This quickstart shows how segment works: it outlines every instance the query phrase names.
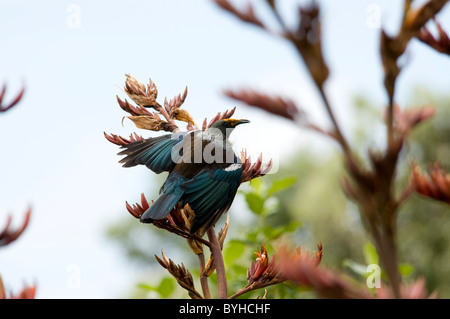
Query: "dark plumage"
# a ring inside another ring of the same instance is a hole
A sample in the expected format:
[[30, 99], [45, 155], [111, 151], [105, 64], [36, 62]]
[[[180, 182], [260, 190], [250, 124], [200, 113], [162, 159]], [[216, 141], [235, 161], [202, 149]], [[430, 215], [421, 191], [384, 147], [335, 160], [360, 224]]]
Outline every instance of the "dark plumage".
[[169, 172], [167, 179], [161, 188], [159, 197], [141, 217], [141, 222], [148, 223], [165, 218], [178, 203], [184, 206], [188, 202], [195, 214], [194, 222], [190, 230], [191, 234], [197, 231], [203, 236], [207, 229], [214, 225], [221, 215], [227, 211], [232, 203], [241, 181], [242, 173], [242, 167], [240, 159], [235, 155], [228, 140], [229, 134], [237, 125], [250, 122], [243, 120], [226, 119], [218, 121], [205, 131], [194, 131], [168, 134], [139, 141], [123, 146], [124, 150], [118, 155], [127, 155], [120, 161], [125, 168], [143, 164], [156, 173]]

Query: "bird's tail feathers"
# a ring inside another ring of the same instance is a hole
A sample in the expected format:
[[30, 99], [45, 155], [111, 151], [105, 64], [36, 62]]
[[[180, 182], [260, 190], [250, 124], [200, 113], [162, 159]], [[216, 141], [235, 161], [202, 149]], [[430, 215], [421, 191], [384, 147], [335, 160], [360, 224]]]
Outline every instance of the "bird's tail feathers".
[[155, 220], [159, 220], [167, 217], [174, 207], [178, 202], [183, 194], [182, 190], [177, 192], [167, 192], [162, 193], [159, 197], [144, 213], [139, 220], [144, 223], [151, 223]]

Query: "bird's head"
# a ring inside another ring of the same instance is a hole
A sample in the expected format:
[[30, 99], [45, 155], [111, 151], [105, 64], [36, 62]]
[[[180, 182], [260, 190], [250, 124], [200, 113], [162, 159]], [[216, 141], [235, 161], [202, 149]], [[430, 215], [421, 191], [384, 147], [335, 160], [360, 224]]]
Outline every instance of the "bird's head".
[[245, 119], [224, 119], [216, 122], [210, 127], [212, 127], [220, 129], [223, 128], [229, 128], [233, 129], [237, 126], [241, 124], [250, 123], [250, 121]]
[[241, 124], [250, 123], [250, 121], [245, 119], [223, 119], [213, 123], [209, 129], [210, 131], [219, 130], [224, 139], [229, 137], [229, 135], [235, 127]]

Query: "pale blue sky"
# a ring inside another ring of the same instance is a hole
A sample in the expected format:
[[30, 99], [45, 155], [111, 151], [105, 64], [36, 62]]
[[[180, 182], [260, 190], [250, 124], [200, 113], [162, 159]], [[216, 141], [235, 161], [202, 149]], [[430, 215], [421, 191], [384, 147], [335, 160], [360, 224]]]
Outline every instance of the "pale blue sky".
[[[12, 98], [23, 84], [27, 91], [20, 104], [9, 112], [0, 115], [0, 133], [2, 137], [0, 172], [2, 184], [0, 194], [0, 229], [8, 213], [12, 213], [17, 226], [29, 204], [34, 208], [29, 228], [17, 242], [0, 250], [0, 272], [7, 286], [15, 291], [19, 290], [24, 282], [37, 282], [39, 298], [90, 298], [117, 297], [134, 282], [134, 271], [130, 273], [127, 263], [116, 249], [104, 239], [104, 228], [113, 221], [122, 220], [125, 201], [135, 202], [151, 183], [153, 174], [142, 167], [124, 170], [118, 163], [117, 148], [104, 139], [103, 132], [116, 133], [126, 136], [135, 131], [148, 137], [154, 133], [138, 131], [129, 120], [120, 125], [125, 113], [118, 107], [115, 96], [126, 97], [121, 90], [127, 72], [144, 82], [151, 77], [158, 86], [160, 100], [181, 93], [187, 84], [189, 92], [185, 106], [200, 123], [205, 118], [238, 105], [236, 117], [250, 119], [253, 123], [235, 132], [236, 148], [247, 147], [254, 156], [260, 152], [280, 159], [294, 152], [290, 145], [314, 147], [324, 141], [313, 134], [293, 129], [287, 122], [237, 104], [219, 94], [222, 88], [244, 85], [290, 95], [320, 123], [327, 124], [320, 102], [301, 62], [288, 44], [241, 23], [206, 0], [100, 1], [35, 1], [1, 0], [0, 5], [0, 83], [8, 83], [7, 100]], [[367, 27], [373, 5], [380, 7], [381, 24], [391, 31], [396, 30], [401, 12], [402, 1], [319, 1], [323, 8], [323, 31], [325, 55], [332, 73], [327, 89], [338, 110], [338, 118], [345, 123], [353, 120], [347, 109], [353, 95], [363, 92], [377, 104], [385, 103], [378, 47], [379, 29]], [[408, 64], [399, 78], [397, 101], [407, 101], [416, 85], [424, 85], [438, 92], [447, 92], [450, 82], [450, 60], [415, 41], [409, 47]], [[71, 14], [71, 4], [80, 9], [79, 27], [70, 28]], [[280, 1], [287, 16], [293, 21], [295, 1]], [[450, 31], [450, 8], [446, 7], [438, 19]], [[284, 135], [283, 143], [272, 137], [274, 131]], [[70, 284], [76, 274], [80, 275], [80, 286]], [[152, 247], [157, 254], [161, 247]]]

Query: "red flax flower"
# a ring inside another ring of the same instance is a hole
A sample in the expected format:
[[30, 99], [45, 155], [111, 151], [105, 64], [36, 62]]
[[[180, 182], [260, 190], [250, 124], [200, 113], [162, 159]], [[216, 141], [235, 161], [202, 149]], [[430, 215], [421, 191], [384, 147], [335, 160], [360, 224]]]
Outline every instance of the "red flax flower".
[[4, 285], [1, 276], [0, 277], [0, 299], [35, 299], [36, 287], [35, 285], [24, 287], [23, 290], [16, 295], [6, 293]]
[[220, 120], [231, 118], [231, 116], [235, 113], [236, 107], [234, 107], [234, 108], [230, 110], [226, 110], [223, 114], [220, 112], [214, 117], [213, 117], [209, 123], [210, 124], [206, 124], [208, 123], [206, 117], [204, 120], [202, 125], [202, 129], [203, 131], [210, 127], [216, 122]]
[[[233, 299], [250, 291], [277, 284], [290, 279], [289, 276], [284, 275], [283, 262], [278, 262], [278, 259], [274, 253], [270, 258], [264, 245], [261, 245], [260, 251], [255, 253], [257, 257], [255, 261], [253, 261], [250, 267], [247, 271], [247, 275], [248, 285], [245, 287], [239, 290], [228, 299]], [[294, 254], [289, 254], [290, 258], [293, 258], [291, 262], [297, 262], [301, 260], [306, 262], [315, 268], [320, 264], [322, 257], [322, 245], [318, 244], [318, 250], [313, 258], [310, 258], [308, 253], [303, 253], [300, 247], [296, 249]], [[284, 247], [281, 252], [283, 256], [287, 251]]]
[[[318, 251], [314, 253], [314, 257], [311, 258], [309, 253], [306, 251], [302, 251], [301, 247], [297, 247], [294, 254], [288, 251], [287, 247], [282, 247], [279, 252], [281, 258], [279, 267], [280, 275], [284, 280], [291, 279], [292, 271], [291, 273], [291, 268], [285, 266], [288, 262], [292, 265], [296, 265], [299, 267], [305, 267], [309, 269], [315, 269], [321, 263], [322, 259], [323, 252], [323, 248], [321, 243], [317, 244]], [[305, 277], [301, 279], [306, 279]]]
[[[154, 221], [152, 225], [176, 234], [188, 240], [188, 244], [197, 255], [203, 251], [202, 244], [211, 245], [207, 241], [195, 234], [190, 234], [190, 229], [194, 213], [188, 203], [183, 207], [177, 205], [167, 217], [163, 219]], [[126, 201], [126, 208], [128, 211], [134, 218], [139, 219], [142, 215], [150, 206], [153, 202], [148, 202], [143, 192], [141, 195], [141, 204], [138, 203], [131, 205]]]
[[[178, 132], [182, 130], [177, 126], [175, 120], [188, 123], [186, 129], [189, 131], [200, 129], [192, 117], [187, 110], [181, 108], [187, 97], [187, 87], [182, 94], [179, 94], [170, 100], [165, 97], [163, 105], [157, 102], [158, 91], [154, 82], [150, 80], [150, 82], [147, 86], [140, 82], [131, 75], [126, 75], [127, 78], [124, 87], [124, 91], [128, 96], [136, 105], [120, 98], [116, 96], [119, 107], [131, 115], [126, 117], [133, 121], [137, 128], [156, 131]], [[104, 133], [106, 139], [112, 143], [121, 146], [129, 144], [136, 141], [143, 140], [143, 137], [135, 133], [131, 135], [129, 139], [113, 134], [108, 134]], [[218, 114], [208, 123], [206, 118], [203, 123], [202, 129], [205, 130], [219, 120], [230, 118], [234, 114], [236, 107], [231, 110]]]
[[233, 299], [238, 297], [250, 291], [258, 289], [277, 284], [284, 281], [284, 280], [279, 277], [279, 272], [277, 263], [275, 255], [270, 258], [264, 245], [262, 244], [259, 252], [255, 252], [256, 256], [257, 256], [256, 261], [252, 261], [250, 268], [247, 271], [247, 278], [248, 282], [247, 286], [237, 291], [236, 293], [229, 297], [229, 299]]
[[[7, 220], [6, 225], [0, 233], [0, 247], [7, 245], [16, 240], [24, 231], [28, 225], [31, 214], [31, 210], [29, 208], [25, 215], [25, 219], [20, 227], [16, 229], [11, 229], [11, 225], [12, 217], [9, 215]], [[34, 299], [36, 290], [36, 285], [25, 287], [19, 294], [15, 295], [6, 293], [4, 285], [0, 275], [0, 299]]]
[[138, 141], [143, 140], [143, 137], [138, 135], [139, 134], [135, 133], [131, 134], [129, 139], [124, 138], [120, 136], [113, 134], [109, 135], [106, 133], [104, 133], [106, 139], [110, 142], [117, 145], [121, 146], [125, 145]]
[[7, 220], [6, 225], [2, 231], [0, 233], [0, 247], [3, 246], [7, 245], [16, 240], [23, 232], [26, 228], [30, 219], [31, 211], [29, 208], [27, 212], [26, 211], [24, 222], [23, 222], [21, 227], [17, 229], [11, 229], [11, 224], [12, 218], [10, 215]]
[[[402, 299], [435, 299], [439, 296], [434, 292], [430, 294], [427, 292], [425, 280], [423, 278], [419, 278], [419, 279], [412, 283], [407, 285], [403, 284], [400, 288], [400, 294]], [[395, 297], [391, 288], [389, 287], [381, 286], [376, 292], [375, 299], [391, 299]]]
[[270, 113], [292, 120], [296, 120], [297, 116], [301, 113], [294, 102], [292, 100], [284, 98], [277, 96], [270, 96], [264, 93], [260, 93], [254, 90], [250, 89], [235, 91], [229, 90], [224, 90], [224, 94], [229, 97], [247, 104], [247, 105], [260, 108]]
[[3, 100], [6, 90], [6, 85], [4, 85], [1, 90], [0, 93], [0, 112], [5, 112], [17, 104], [21, 99], [24, 93], [25, 88], [22, 88], [18, 95], [15, 97], [13, 101], [6, 105], [2, 104]]
[[262, 155], [259, 156], [256, 162], [252, 164], [250, 156], [247, 157], [246, 149], [241, 152], [241, 157], [243, 173], [242, 174], [241, 183], [243, 183], [262, 176], [266, 175], [271, 170], [272, 166], [272, 159], [264, 167], [262, 164]]
[[420, 169], [413, 161], [412, 165], [411, 163], [413, 172], [411, 185], [412, 184], [414, 189], [419, 193], [425, 196], [450, 204], [450, 174], [446, 173], [437, 163], [428, 167], [428, 173], [429, 177], [421, 173]]
[[322, 247], [319, 243], [318, 250], [313, 258], [310, 257], [308, 252], [302, 252], [299, 248], [294, 255], [286, 248], [280, 248], [279, 253], [280, 260], [279, 263], [280, 276], [285, 280], [289, 280], [301, 286], [312, 288], [320, 296], [324, 298], [339, 299], [368, 298], [370, 297], [368, 290], [354, 285], [339, 274], [323, 267], [318, 267], [322, 257]]
[[438, 37], [433, 36], [429, 30], [425, 27], [421, 29], [417, 39], [427, 44], [438, 52], [450, 55], [450, 39], [446, 32], [445, 32], [440, 24], [436, 20], [435, 23], [438, 30]]
[[126, 207], [129, 213], [134, 217], [138, 219], [140, 218], [145, 211], [149, 208], [149, 204], [145, 197], [145, 196], [142, 192], [141, 197], [141, 204], [133, 204], [132, 206], [126, 202]]
[[411, 132], [411, 130], [421, 123], [429, 119], [434, 116], [436, 112], [434, 107], [430, 105], [426, 105], [422, 107], [414, 107], [402, 110], [398, 105], [394, 105], [394, 114], [395, 122], [394, 124], [397, 132], [403, 136], [405, 136]]
[[[183, 209], [178, 205], [174, 208], [170, 214], [165, 218], [160, 220], [156, 220], [152, 223], [157, 227], [165, 229], [174, 233], [174, 229], [178, 229], [179, 231], [189, 233], [191, 218], [190, 214], [192, 211], [187, 203]], [[144, 194], [142, 192], [141, 197], [141, 204], [138, 203], [131, 205], [126, 201], [126, 207], [129, 213], [135, 218], [139, 219], [142, 215], [150, 206], [153, 202], [148, 202]]]
[[[313, 289], [321, 298], [338, 299], [390, 299], [396, 297], [392, 286], [388, 285], [383, 285], [375, 290], [373, 295], [366, 286], [363, 286], [347, 277], [343, 274], [323, 267], [318, 267], [322, 257], [322, 246], [318, 244], [318, 252], [315, 252], [315, 256], [311, 259], [308, 253], [303, 253], [299, 248], [294, 255], [288, 249], [284, 248], [279, 250], [279, 261], [278, 268], [280, 272], [279, 277], [283, 280], [289, 280], [299, 285]], [[400, 298], [411, 299], [436, 298], [436, 293], [428, 294], [425, 287], [425, 281], [420, 279], [408, 285], [404, 284], [400, 286]]]
[[253, 260], [250, 269], [248, 269], [247, 274], [248, 286], [256, 284], [257, 285], [264, 284], [273, 280], [277, 277], [278, 273], [278, 268], [276, 264], [276, 259], [274, 254], [270, 260], [266, 249], [264, 245], [261, 245], [260, 253], [256, 252], [255, 254], [257, 255], [256, 264]]

